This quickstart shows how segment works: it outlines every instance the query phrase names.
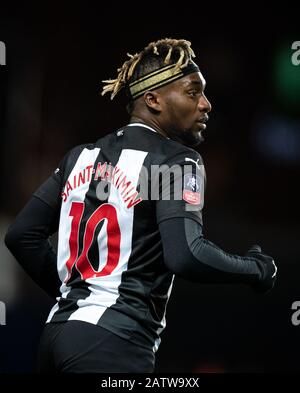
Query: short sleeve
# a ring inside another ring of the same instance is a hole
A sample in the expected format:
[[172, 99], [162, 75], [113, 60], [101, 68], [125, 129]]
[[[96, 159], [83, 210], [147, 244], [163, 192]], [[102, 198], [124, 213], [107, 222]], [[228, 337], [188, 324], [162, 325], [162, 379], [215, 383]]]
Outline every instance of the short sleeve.
[[163, 221], [171, 218], [184, 217], [193, 219], [203, 225], [202, 214], [202, 210], [204, 205], [205, 171], [201, 156], [195, 151], [188, 151], [187, 153], [183, 153], [173, 158], [160, 167], [154, 175], [155, 179], [154, 184], [159, 185], [159, 197], [156, 203], [156, 216], [158, 224]]

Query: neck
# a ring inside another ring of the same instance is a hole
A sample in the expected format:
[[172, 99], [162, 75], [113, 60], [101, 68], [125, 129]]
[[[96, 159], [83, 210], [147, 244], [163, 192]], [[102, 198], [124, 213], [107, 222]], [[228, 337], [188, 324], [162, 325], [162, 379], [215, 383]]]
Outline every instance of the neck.
[[151, 119], [146, 119], [142, 117], [134, 115], [132, 115], [129, 123], [141, 123], [153, 128], [155, 130], [160, 134], [167, 138], [168, 137], [167, 133], [163, 130], [155, 119], [149, 118]]

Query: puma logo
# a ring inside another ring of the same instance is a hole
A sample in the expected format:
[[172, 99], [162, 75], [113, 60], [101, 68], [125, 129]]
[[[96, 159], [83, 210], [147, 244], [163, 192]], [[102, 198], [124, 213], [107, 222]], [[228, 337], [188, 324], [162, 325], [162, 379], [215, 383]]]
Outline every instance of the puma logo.
[[185, 158], [185, 161], [190, 161], [196, 164], [197, 168], [200, 169], [200, 166], [198, 162], [199, 162], [199, 159], [197, 159], [197, 161], [194, 160], [190, 158]]

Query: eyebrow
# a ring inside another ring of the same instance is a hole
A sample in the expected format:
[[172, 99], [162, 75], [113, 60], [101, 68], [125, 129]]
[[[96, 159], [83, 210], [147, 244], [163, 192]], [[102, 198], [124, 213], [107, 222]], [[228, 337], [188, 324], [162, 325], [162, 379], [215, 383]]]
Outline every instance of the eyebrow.
[[201, 80], [195, 80], [193, 81], [188, 81], [184, 82], [184, 84], [186, 87], [193, 86], [193, 85], [198, 87], [199, 85], [204, 90], [206, 86], [206, 82], [204, 80], [204, 85]]

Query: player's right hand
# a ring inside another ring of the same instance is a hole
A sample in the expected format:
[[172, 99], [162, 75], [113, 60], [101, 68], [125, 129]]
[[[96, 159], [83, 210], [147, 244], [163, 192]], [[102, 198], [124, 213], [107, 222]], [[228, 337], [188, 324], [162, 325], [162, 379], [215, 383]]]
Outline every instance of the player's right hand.
[[277, 268], [273, 258], [263, 253], [259, 245], [254, 245], [247, 251], [246, 256], [249, 257], [254, 258], [260, 269], [262, 273], [262, 277], [261, 277], [260, 281], [252, 285], [253, 289], [258, 292], [263, 293], [269, 292], [273, 287], [276, 280]]

